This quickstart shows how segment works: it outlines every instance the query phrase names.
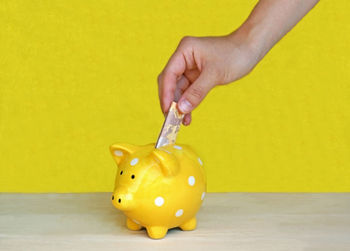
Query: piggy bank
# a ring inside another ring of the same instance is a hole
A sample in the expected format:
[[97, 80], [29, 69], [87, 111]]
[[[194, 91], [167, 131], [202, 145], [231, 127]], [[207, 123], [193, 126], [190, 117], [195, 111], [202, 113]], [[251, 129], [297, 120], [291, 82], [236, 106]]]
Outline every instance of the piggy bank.
[[156, 149], [154, 144], [139, 146], [128, 144], [115, 144], [110, 147], [112, 155], [118, 166], [115, 182], [115, 188], [112, 197], [112, 202], [115, 207], [123, 212], [126, 216], [126, 226], [131, 230], [139, 230], [145, 227], [150, 238], [159, 239], [164, 237], [169, 229], [177, 227], [183, 230], [192, 230], [196, 228], [196, 215], [201, 205], [205, 195], [206, 187], [206, 179], [202, 161], [194, 151], [187, 145], [168, 145]]

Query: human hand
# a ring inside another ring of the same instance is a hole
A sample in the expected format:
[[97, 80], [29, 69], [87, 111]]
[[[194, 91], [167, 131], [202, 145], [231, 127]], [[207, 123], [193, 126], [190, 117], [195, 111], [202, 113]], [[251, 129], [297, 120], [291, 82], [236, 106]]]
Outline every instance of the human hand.
[[216, 37], [186, 37], [182, 39], [178, 47], [170, 59], [162, 72], [158, 77], [159, 97], [161, 106], [163, 113], [167, 113], [171, 103], [173, 100], [178, 101], [178, 107], [181, 112], [185, 114], [183, 125], [189, 125], [191, 121], [191, 113], [200, 103], [212, 88], [218, 85], [226, 84], [234, 81], [248, 74], [254, 67], [274, 45], [316, 5], [319, 0], [297, 0], [293, 1], [285, 0], [260, 0], [251, 13], [246, 21], [234, 32], [228, 36]]
[[191, 113], [200, 103], [205, 97], [211, 89], [218, 85], [226, 84], [234, 81], [244, 76], [251, 71], [258, 61], [258, 56], [257, 52], [250, 41], [243, 35], [237, 32], [227, 36], [217, 37], [186, 37], [182, 39], [178, 47], [172, 56], [164, 69], [158, 78], [159, 92], [159, 97], [163, 113], [167, 113], [171, 103], [174, 100], [178, 101], [178, 109], [185, 114], [183, 124], [188, 126], [191, 122]]

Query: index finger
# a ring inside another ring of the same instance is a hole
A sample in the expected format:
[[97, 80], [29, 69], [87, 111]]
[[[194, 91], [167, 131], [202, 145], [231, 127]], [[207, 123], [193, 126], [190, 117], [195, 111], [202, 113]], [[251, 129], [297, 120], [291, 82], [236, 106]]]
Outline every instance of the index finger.
[[159, 97], [161, 106], [163, 113], [167, 113], [171, 103], [174, 99], [174, 96], [176, 88], [177, 81], [181, 78], [186, 69], [186, 62], [184, 57], [182, 53], [178, 50], [176, 50], [169, 60], [167, 64], [158, 78], [158, 83]]

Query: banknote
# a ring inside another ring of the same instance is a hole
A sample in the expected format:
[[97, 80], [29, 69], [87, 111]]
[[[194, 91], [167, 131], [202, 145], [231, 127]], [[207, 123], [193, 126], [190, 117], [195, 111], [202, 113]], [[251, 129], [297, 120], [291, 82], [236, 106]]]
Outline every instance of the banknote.
[[184, 115], [179, 112], [177, 108], [177, 104], [176, 102], [172, 102], [172, 103], [169, 110], [164, 122], [155, 147], [156, 148], [157, 148], [170, 144], [175, 144], [176, 139], [178, 131], [179, 131]]

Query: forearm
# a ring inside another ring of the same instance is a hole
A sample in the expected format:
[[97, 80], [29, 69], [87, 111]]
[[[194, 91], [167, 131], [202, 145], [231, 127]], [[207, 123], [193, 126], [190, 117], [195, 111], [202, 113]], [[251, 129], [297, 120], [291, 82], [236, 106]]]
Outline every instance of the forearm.
[[247, 41], [248, 40], [253, 49], [257, 52], [257, 60], [259, 60], [289, 31], [315, 6], [319, 0], [260, 0], [253, 10], [248, 18], [237, 31], [232, 34], [236, 37], [241, 37]]
[[177, 90], [182, 94], [178, 102], [178, 107], [181, 112], [185, 114], [184, 120], [184, 124], [187, 125], [191, 122], [191, 111], [196, 108], [212, 88], [217, 85], [227, 84], [235, 81], [247, 75], [273, 46], [294, 26], [305, 16], [319, 0], [260, 0], [246, 21], [236, 31], [229, 35], [217, 37], [187, 37], [183, 39], [158, 78], [159, 86], [159, 96], [163, 112], [167, 112]]

